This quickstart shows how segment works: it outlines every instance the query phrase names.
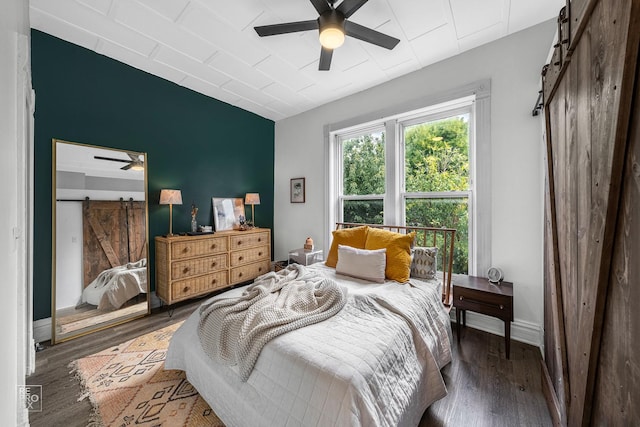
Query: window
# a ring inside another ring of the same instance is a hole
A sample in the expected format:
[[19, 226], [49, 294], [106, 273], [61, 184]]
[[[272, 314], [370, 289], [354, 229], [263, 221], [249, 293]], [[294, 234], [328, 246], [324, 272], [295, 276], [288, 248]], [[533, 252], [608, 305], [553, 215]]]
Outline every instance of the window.
[[[474, 94], [428, 107], [330, 131], [327, 128], [329, 147], [329, 228], [337, 222], [410, 225], [434, 227], [451, 227], [457, 230], [454, 259], [454, 273], [472, 274], [490, 264], [488, 251], [484, 251], [488, 244], [490, 221], [490, 210], [485, 210], [485, 216], [478, 218], [478, 208], [489, 206], [489, 199], [479, 203], [479, 195], [488, 195], [490, 188], [490, 174], [483, 172], [483, 184], [476, 186], [477, 169], [488, 170], [489, 165], [480, 166], [475, 158], [478, 141], [483, 143], [483, 156], [488, 156], [489, 95], [485, 92], [481, 98], [482, 111], [478, 111], [478, 95]], [[476, 119], [479, 114], [484, 119], [478, 124]]]
[[385, 133], [383, 128], [377, 128], [370, 131], [360, 132], [354, 135], [344, 135], [340, 137], [342, 187], [340, 200], [341, 208], [341, 217], [344, 222], [383, 224], [384, 200], [386, 181], [385, 158]]
[[404, 223], [409, 225], [456, 228], [458, 236], [455, 246], [453, 272], [467, 274], [469, 270], [469, 201], [472, 194], [470, 183], [470, 119], [472, 115], [471, 106], [455, 111], [443, 111], [445, 117], [439, 118], [429, 115], [405, 122], [399, 122], [402, 147], [404, 154], [401, 167], [404, 186], [401, 190], [404, 208]]

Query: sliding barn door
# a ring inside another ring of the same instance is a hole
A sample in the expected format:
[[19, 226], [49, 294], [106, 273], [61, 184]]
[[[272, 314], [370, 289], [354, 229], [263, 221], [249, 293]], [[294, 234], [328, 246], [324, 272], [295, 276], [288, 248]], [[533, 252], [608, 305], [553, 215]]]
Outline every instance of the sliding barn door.
[[83, 250], [84, 286], [89, 285], [103, 270], [140, 260], [145, 257], [145, 235], [145, 202], [121, 201], [83, 201]]
[[547, 166], [545, 224], [545, 359], [543, 370], [547, 395], [553, 417], [560, 425], [640, 425], [640, 307], [634, 308], [640, 299], [640, 197], [640, 159], [638, 151], [638, 56], [640, 33], [640, 1], [634, 0], [574, 1], [559, 17], [559, 40], [555, 47], [552, 63], [543, 72], [547, 145]]

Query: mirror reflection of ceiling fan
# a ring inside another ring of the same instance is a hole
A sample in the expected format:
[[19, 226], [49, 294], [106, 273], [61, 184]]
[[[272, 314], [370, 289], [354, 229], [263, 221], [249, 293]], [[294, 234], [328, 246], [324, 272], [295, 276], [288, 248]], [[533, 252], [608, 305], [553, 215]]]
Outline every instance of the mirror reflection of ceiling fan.
[[144, 169], [144, 162], [140, 158], [139, 154], [131, 153], [127, 153], [130, 159], [127, 160], [109, 157], [98, 156], [94, 156], [95, 159], [110, 161], [121, 162], [128, 164], [120, 168], [122, 170], [130, 170], [128, 169], [139, 171]]
[[336, 7], [337, 0], [310, 0], [319, 15], [318, 19], [253, 27], [260, 37], [312, 30], [319, 30], [319, 38], [321, 45], [321, 51], [319, 63], [319, 71], [327, 71], [330, 67], [333, 51], [344, 43], [345, 35], [391, 50], [398, 44], [400, 40], [348, 20], [347, 19], [369, 0], [344, 0]]

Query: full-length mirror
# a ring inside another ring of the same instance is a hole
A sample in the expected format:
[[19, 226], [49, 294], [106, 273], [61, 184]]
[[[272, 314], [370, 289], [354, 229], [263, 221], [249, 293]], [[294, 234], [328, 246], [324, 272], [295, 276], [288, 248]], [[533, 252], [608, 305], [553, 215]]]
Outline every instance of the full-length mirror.
[[52, 343], [60, 342], [149, 314], [149, 290], [147, 260], [148, 246], [147, 181], [146, 153], [111, 149], [53, 139], [53, 265], [54, 269], [52, 289]]

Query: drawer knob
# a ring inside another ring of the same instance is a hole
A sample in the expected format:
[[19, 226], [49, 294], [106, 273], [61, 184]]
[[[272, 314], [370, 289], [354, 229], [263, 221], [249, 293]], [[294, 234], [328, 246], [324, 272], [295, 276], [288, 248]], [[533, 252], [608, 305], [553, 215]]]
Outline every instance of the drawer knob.
[[190, 267], [186, 267], [183, 269], [183, 273], [185, 274], [188, 273], [190, 269], [188, 268]]
[[239, 256], [238, 259], [240, 261], [244, 260], [243, 259], [243, 256]]
[[212, 279], [211, 283], [214, 284], [218, 283], [217, 282], [217, 279]]
[[262, 267], [259, 267], [258, 270], [260, 273], [262, 271]]
[[183, 252], [189, 252], [189, 247], [184, 247]]
[[504, 305], [501, 304], [499, 307], [502, 311], [504, 309]]
[[242, 241], [238, 241], [237, 244], [240, 245], [242, 244]]
[[262, 240], [260, 237], [256, 240], [259, 242], [263, 241]]
[[189, 287], [187, 286], [186, 285], [183, 289], [183, 293], [185, 293], [189, 291]]
[[217, 266], [216, 265], [216, 262], [212, 262], [211, 265], [213, 267]]
[[259, 252], [258, 255], [261, 256], [262, 256], [262, 252]]
[[460, 296], [459, 299], [461, 301], [464, 299], [463, 296]]
[[211, 249], [214, 249], [218, 246], [216, 244], [212, 244], [211, 247]]
[[242, 277], [243, 273], [241, 271], [238, 275], [238, 277]]

